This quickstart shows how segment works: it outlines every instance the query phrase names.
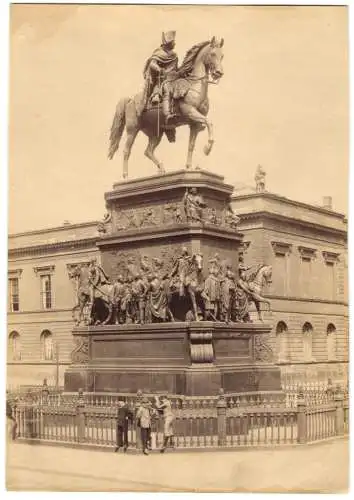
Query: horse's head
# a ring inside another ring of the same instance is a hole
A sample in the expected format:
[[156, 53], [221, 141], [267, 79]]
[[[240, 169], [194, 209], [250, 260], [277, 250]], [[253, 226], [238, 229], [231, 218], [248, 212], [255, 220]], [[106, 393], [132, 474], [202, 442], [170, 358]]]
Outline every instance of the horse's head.
[[209, 45], [209, 50], [207, 50], [205, 55], [204, 62], [207, 72], [209, 72], [212, 78], [217, 83], [223, 75], [222, 58], [223, 60], [223, 52], [222, 48], [224, 43], [224, 39], [223, 38], [218, 42], [214, 36]]
[[263, 279], [267, 285], [270, 285], [272, 282], [272, 266], [268, 265], [267, 265], [262, 268], [262, 273]]
[[193, 261], [195, 264], [198, 272], [200, 272], [203, 268], [203, 258], [202, 254], [196, 253], [198, 254], [193, 254]]
[[79, 277], [80, 275], [80, 270], [78, 266], [75, 266], [70, 272], [69, 270], [68, 276], [69, 274], [69, 279], [74, 279]]

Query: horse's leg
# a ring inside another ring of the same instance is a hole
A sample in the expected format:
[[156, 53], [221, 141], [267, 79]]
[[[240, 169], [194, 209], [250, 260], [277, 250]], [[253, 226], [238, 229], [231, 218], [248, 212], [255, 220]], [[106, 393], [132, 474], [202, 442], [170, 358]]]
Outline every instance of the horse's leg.
[[196, 139], [198, 134], [201, 129], [200, 126], [199, 126], [194, 123], [190, 125], [190, 130], [189, 141], [187, 158], [186, 169], [191, 169], [192, 167], [192, 158], [195, 147], [195, 145]]
[[79, 312], [80, 310], [79, 317], [79, 325], [84, 319], [84, 308], [87, 302], [86, 296], [82, 296], [82, 294], [79, 298]]
[[148, 158], [158, 167], [159, 173], [163, 173], [165, 172], [163, 164], [158, 160], [154, 154], [154, 151], [161, 141], [162, 135], [163, 135], [161, 132], [159, 136], [153, 135], [154, 136], [149, 136], [149, 142], [144, 153], [147, 158]]
[[128, 163], [131, 152], [131, 150], [138, 132], [138, 128], [127, 128], [127, 135], [126, 142], [124, 147], [123, 156], [123, 177], [125, 180], [128, 176]]
[[258, 300], [254, 300], [254, 304], [255, 304], [258, 315], [258, 317], [259, 321], [263, 322], [262, 315], [261, 316], [260, 302]]
[[256, 292], [252, 291], [252, 298], [256, 299], [255, 300], [255, 301], [262, 302], [267, 304], [270, 311], [270, 301], [267, 299], [263, 297]]
[[205, 155], [209, 155], [211, 151], [214, 142], [213, 133], [213, 126], [211, 122], [201, 113], [192, 105], [185, 102], [180, 102], [180, 110], [182, 115], [189, 120], [200, 127], [206, 126], [208, 131], [208, 144], [204, 146], [204, 151]]
[[199, 321], [199, 319], [197, 307], [195, 293], [192, 287], [190, 286], [188, 286], [188, 292], [191, 299], [194, 313], [195, 319], [195, 321]]

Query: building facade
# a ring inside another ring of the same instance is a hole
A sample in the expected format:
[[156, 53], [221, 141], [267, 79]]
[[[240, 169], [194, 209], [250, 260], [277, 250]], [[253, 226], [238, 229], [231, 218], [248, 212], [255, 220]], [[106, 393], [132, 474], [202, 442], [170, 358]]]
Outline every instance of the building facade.
[[97, 223], [92, 222], [83, 224], [71, 225], [65, 224], [61, 227], [45, 230], [33, 231], [9, 236], [8, 295], [8, 340], [7, 367], [8, 385], [40, 384], [46, 377], [52, 385], [58, 380], [62, 386], [64, 371], [69, 364], [72, 347], [71, 331], [73, 326], [72, 308], [75, 303], [75, 284], [69, 278], [69, 272], [73, 265], [88, 261], [98, 255], [95, 243], [97, 236]]
[[[249, 265], [261, 263], [273, 265], [273, 282], [264, 292], [271, 300], [272, 310], [263, 312], [264, 320], [274, 324], [270, 340], [275, 360], [280, 366], [283, 374], [294, 379], [308, 378], [346, 380], [349, 348], [347, 276], [347, 222], [344, 215], [334, 212], [330, 206], [318, 207], [294, 201], [262, 191], [241, 194], [236, 192], [233, 198], [233, 209], [240, 218], [239, 230], [244, 234], [244, 262]], [[96, 221], [80, 224], [67, 224], [56, 228], [9, 235], [8, 295], [8, 348], [7, 367], [8, 385], [41, 384], [44, 378], [63, 386], [63, 373], [70, 363], [72, 345], [71, 331], [73, 327], [72, 309], [76, 299], [75, 283], [68, 277], [72, 266], [100, 257], [95, 243], [98, 235]]]
[[244, 233], [244, 260], [246, 265], [261, 263], [272, 265], [273, 271], [272, 283], [264, 293], [271, 300], [272, 312], [264, 312], [265, 319], [273, 324], [271, 342], [276, 361], [281, 367], [283, 374], [294, 380], [301, 380], [305, 374], [307, 379], [315, 378], [339, 380], [346, 379], [349, 347], [347, 274], [347, 221], [345, 216], [332, 210], [330, 198], [326, 198], [323, 208], [290, 200], [268, 192], [253, 192], [246, 194], [235, 194], [233, 198], [233, 209], [241, 218], [240, 231]]

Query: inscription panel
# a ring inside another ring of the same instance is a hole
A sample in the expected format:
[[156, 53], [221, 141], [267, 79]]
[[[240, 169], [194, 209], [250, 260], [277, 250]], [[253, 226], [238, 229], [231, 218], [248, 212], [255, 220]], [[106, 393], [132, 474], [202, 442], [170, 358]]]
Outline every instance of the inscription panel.
[[185, 343], [181, 340], [160, 340], [155, 341], [151, 340], [134, 340], [103, 339], [101, 340], [94, 340], [92, 347], [92, 356], [93, 360], [97, 359], [128, 358], [162, 358], [160, 359], [169, 358], [184, 359], [186, 355], [186, 350]]
[[237, 338], [237, 337], [231, 335], [226, 338], [220, 338], [214, 341], [214, 349], [216, 360], [219, 358], [249, 358], [251, 350], [250, 339]]

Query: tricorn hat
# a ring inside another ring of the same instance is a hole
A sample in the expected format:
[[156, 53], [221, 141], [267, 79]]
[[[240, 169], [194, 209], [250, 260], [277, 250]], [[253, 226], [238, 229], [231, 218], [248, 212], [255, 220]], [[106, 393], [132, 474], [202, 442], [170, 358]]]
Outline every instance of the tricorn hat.
[[165, 45], [167, 44], [175, 41], [176, 31], [167, 31], [162, 33], [162, 44]]

